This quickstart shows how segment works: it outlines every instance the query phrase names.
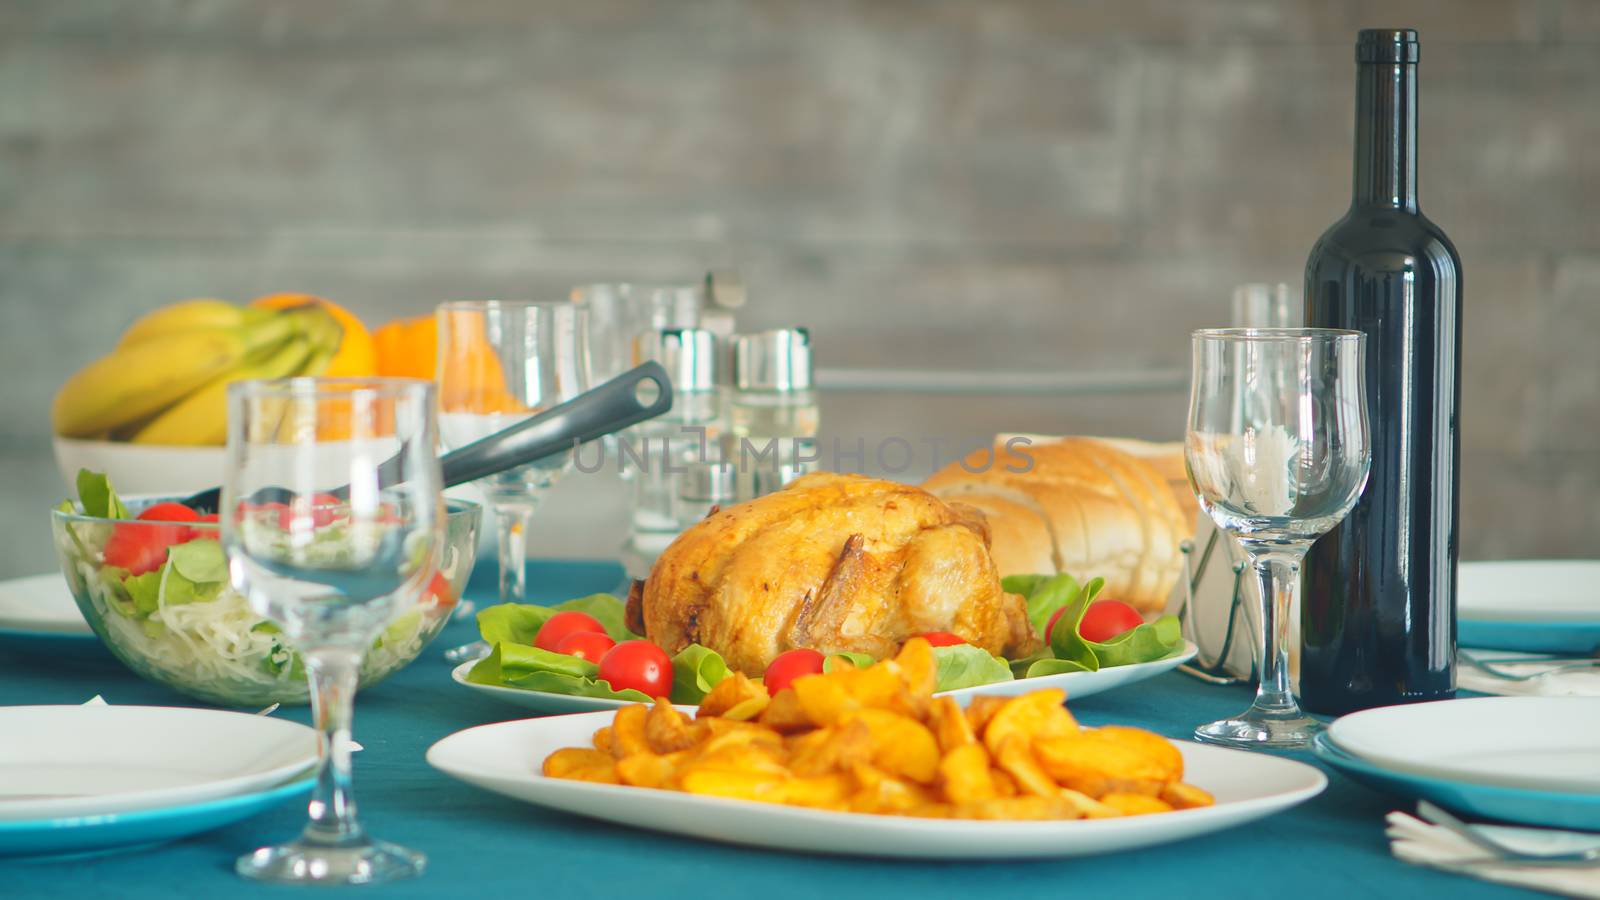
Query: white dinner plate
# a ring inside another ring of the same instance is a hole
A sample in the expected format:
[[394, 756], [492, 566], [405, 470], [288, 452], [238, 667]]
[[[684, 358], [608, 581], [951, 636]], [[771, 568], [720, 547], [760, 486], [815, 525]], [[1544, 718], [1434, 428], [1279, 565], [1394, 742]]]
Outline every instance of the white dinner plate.
[[490, 724], [457, 732], [432, 745], [426, 756], [429, 763], [447, 774], [483, 788], [537, 805], [636, 827], [730, 843], [795, 851], [878, 857], [990, 859], [1094, 855], [1176, 841], [1238, 825], [1296, 805], [1324, 790], [1327, 778], [1316, 768], [1281, 757], [1178, 742], [1185, 759], [1185, 780], [1215, 794], [1217, 805], [1163, 814], [1111, 819], [1060, 821], [996, 821], [942, 820], [834, 812], [650, 789], [549, 778], [539, 775], [544, 757], [565, 746], [589, 746], [594, 731], [614, 719], [608, 712]]
[[936, 696], [951, 696], [964, 708], [972, 697], [978, 694], [1013, 696], [1044, 688], [1061, 688], [1069, 700], [1077, 700], [1145, 680], [1172, 670], [1195, 657], [1198, 649], [1194, 643], [1185, 641], [1184, 646], [1173, 654], [1155, 661], [1106, 668], [1093, 672], [1077, 672], [1020, 679], [940, 692]]
[[1463, 618], [1486, 621], [1555, 623], [1560, 622], [1600, 623], [1600, 560], [1529, 560], [1461, 563], [1459, 568], [1458, 613]]
[[[952, 696], [963, 707], [978, 693], [1012, 696], [1043, 688], [1062, 688], [1070, 699], [1078, 699], [1147, 679], [1171, 670], [1193, 658], [1197, 652], [1195, 644], [1186, 641], [1184, 647], [1173, 655], [1151, 662], [1109, 668], [1093, 672], [1078, 672], [1001, 682], [941, 692], [937, 696]], [[456, 683], [489, 697], [542, 714], [549, 715], [612, 710], [635, 702], [604, 698], [576, 696], [502, 686], [477, 684], [467, 680], [467, 675], [476, 663], [470, 660], [452, 670], [452, 678]], [[681, 710], [692, 710], [694, 706], [680, 706]]]
[[1329, 727], [1328, 736], [1337, 749], [1384, 768], [1415, 775], [1503, 787], [1577, 793], [1600, 793], [1600, 698], [1570, 697], [1490, 697], [1432, 702], [1379, 708], [1342, 716]]
[[31, 820], [149, 810], [229, 796], [281, 784], [315, 765], [319, 740], [311, 728], [285, 720], [228, 711], [169, 707], [83, 705], [0, 707], [0, 821]]
[[59, 571], [45, 574], [0, 581], [0, 631], [17, 632], [32, 632], [93, 637], [93, 631], [80, 613], [63, 576]]

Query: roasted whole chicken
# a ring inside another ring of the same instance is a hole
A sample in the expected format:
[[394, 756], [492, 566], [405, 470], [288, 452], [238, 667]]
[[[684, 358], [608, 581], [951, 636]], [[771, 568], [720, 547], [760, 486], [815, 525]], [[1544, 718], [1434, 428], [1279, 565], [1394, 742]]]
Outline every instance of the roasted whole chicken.
[[758, 676], [778, 654], [796, 648], [890, 656], [912, 635], [948, 630], [995, 654], [1015, 658], [1034, 653], [1041, 645], [1027, 620], [1023, 598], [1003, 591], [990, 553], [988, 531], [980, 511], [943, 501], [917, 487], [859, 476], [819, 473], [802, 477], [778, 492], [716, 512], [683, 533], [661, 554], [647, 580], [635, 584], [628, 601], [629, 627], [673, 653], [694, 642], [719, 652], [734, 669]]

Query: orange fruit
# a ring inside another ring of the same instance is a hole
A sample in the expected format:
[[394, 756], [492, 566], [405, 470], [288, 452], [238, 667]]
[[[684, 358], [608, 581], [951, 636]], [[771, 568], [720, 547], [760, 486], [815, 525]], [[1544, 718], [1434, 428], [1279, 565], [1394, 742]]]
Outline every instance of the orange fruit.
[[427, 315], [391, 321], [378, 328], [373, 334], [377, 358], [377, 374], [388, 377], [408, 377], [434, 380], [437, 351], [436, 323], [433, 315]]
[[275, 309], [285, 309], [309, 303], [319, 303], [339, 324], [343, 332], [339, 348], [321, 375], [325, 377], [365, 377], [378, 374], [377, 350], [372, 336], [358, 317], [329, 300], [312, 295], [299, 293], [279, 293], [263, 296], [251, 302], [251, 306]]

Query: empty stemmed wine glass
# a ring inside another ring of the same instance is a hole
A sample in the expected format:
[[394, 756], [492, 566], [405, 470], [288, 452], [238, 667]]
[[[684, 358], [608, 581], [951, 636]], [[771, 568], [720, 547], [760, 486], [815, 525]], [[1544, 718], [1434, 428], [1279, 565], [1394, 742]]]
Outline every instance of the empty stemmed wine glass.
[[[234, 586], [246, 596], [252, 609], [277, 625], [301, 655], [310, 681], [313, 717], [322, 737], [320, 774], [309, 807], [309, 822], [298, 839], [286, 845], [262, 848], [237, 860], [238, 873], [259, 880], [298, 883], [375, 883], [420, 874], [426, 858], [418, 852], [372, 839], [358, 820], [351, 784], [350, 737], [353, 701], [362, 657], [388, 623], [416, 607], [441, 553], [444, 526], [433, 385], [416, 379], [297, 379], [239, 382], [229, 385], [227, 458], [222, 497], [221, 536]], [[398, 456], [400, 480], [387, 486], [380, 481], [380, 466]]]
[[1294, 747], [1306, 745], [1321, 725], [1300, 710], [1289, 688], [1287, 627], [1298, 589], [1300, 564], [1310, 544], [1347, 515], [1365, 486], [1371, 459], [1364, 382], [1364, 335], [1351, 330], [1285, 329], [1203, 329], [1193, 334], [1193, 370], [1185, 454], [1192, 487], [1208, 516], [1241, 543], [1260, 583], [1261, 609], [1256, 621], [1261, 677], [1255, 703], [1241, 716], [1200, 726], [1195, 733], [1198, 740], [1247, 747]]
[[[590, 387], [588, 309], [572, 302], [454, 301], [437, 308], [440, 427], [445, 446], [457, 449], [516, 424], [545, 408], [574, 398]], [[526, 597], [525, 569], [527, 533], [531, 518], [545, 493], [573, 464], [572, 449], [477, 481], [497, 520], [500, 602], [523, 602]]]

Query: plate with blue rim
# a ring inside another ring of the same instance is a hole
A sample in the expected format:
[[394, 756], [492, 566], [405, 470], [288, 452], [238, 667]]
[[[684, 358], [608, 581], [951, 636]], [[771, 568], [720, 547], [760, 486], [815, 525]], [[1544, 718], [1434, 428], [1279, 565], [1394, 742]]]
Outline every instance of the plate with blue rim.
[[1600, 649], [1600, 560], [1519, 560], [1461, 563], [1459, 570], [1458, 599], [1458, 641], [1462, 647], [1556, 654], [1586, 654]]
[[198, 834], [238, 822], [309, 793], [316, 782], [313, 774], [307, 773], [286, 783], [228, 796], [179, 805], [111, 813], [0, 822], [0, 859], [19, 857], [60, 857], [109, 852], [158, 844]]
[[1463, 816], [1545, 827], [1600, 832], [1600, 794], [1559, 791], [1482, 783], [1391, 769], [1341, 749], [1325, 732], [1314, 737], [1311, 750], [1318, 759], [1356, 781], [1381, 792], [1413, 800], [1427, 800]]
[[63, 576], [58, 572], [44, 574], [0, 581], [0, 651], [20, 654], [78, 658], [93, 657], [113, 659], [80, 612]]

